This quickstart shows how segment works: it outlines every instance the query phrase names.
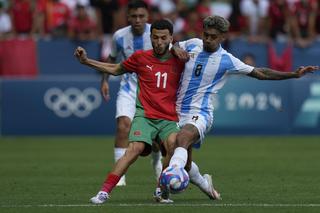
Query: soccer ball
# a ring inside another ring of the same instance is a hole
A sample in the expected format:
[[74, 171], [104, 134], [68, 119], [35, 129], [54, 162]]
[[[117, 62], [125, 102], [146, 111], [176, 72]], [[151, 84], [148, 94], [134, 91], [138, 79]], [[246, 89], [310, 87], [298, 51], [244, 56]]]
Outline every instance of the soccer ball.
[[169, 191], [170, 193], [175, 194], [180, 193], [186, 189], [189, 183], [189, 176], [187, 172], [184, 168], [172, 167], [169, 166], [163, 171], [160, 177], [160, 184], [161, 188]]

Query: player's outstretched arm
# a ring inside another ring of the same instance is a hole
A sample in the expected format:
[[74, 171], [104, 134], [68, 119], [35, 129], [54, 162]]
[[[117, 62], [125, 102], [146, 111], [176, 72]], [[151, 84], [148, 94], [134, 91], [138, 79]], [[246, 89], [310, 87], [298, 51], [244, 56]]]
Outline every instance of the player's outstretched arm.
[[119, 75], [124, 73], [124, 70], [122, 69], [120, 64], [114, 64], [101, 62], [88, 58], [85, 49], [81, 47], [77, 47], [74, 53], [75, 57], [76, 56], [80, 63], [86, 65], [95, 69], [96, 70], [101, 72], [106, 73], [113, 75]]
[[302, 66], [304, 67], [299, 67], [296, 71], [292, 72], [283, 72], [266, 68], [254, 68], [254, 69], [250, 74], [249, 72], [248, 76], [261, 80], [282, 80], [294, 78], [299, 78], [303, 76], [308, 73], [311, 73], [317, 70], [319, 70], [319, 66]]

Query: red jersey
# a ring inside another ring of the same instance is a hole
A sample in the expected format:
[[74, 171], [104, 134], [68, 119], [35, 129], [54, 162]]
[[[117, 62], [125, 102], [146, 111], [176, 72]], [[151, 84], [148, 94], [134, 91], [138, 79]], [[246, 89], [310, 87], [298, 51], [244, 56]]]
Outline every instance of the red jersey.
[[271, 26], [270, 33], [273, 38], [279, 33], [286, 33], [286, 20], [288, 16], [289, 18], [289, 6], [287, 2], [285, 1], [280, 2], [280, 3], [277, 1], [271, 1], [269, 7], [268, 14], [271, 24]]
[[297, 18], [299, 27], [305, 29], [305, 31], [308, 27], [310, 14], [311, 15], [313, 14], [311, 13], [316, 13], [316, 7], [317, 9], [316, 0], [308, 0], [306, 1], [301, 1], [295, 2], [295, 3], [292, 9], [292, 14], [296, 16]]
[[37, 5], [37, 11], [45, 14], [46, 21], [45, 24], [46, 30], [50, 32], [51, 31], [60, 26], [66, 25], [71, 13], [67, 5], [63, 3], [58, 1], [42, 0], [38, 0]]
[[136, 52], [130, 57], [122, 63], [124, 69], [129, 72], [135, 72], [137, 75], [138, 83], [137, 90], [136, 111], [136, 115], [140, 115], [147, 118], [169, 120], [174, 121], [178, 121], [178, 117], [176, 111], [176, 97], [181, 74], [184, 68], [184, 63], [174, 56], [165, 61], [161, 61], [153, 55], [153, 50], [141, 51]]
[[72, 31], [76, 34], [88, 34], [93, 31], [94, 31], [96, 26], [95, 22], [91, 20], [89, 16], [88, 15], [85, 19], [81, 19], [78, 17], [73, 17], [70, 21], [68, 27], [70, 28], [68, 29]]
[[28, 33], [31, 31], [33, 18], [33, 10], [31, 1], [27, 1], [15, 0], [12, 3], [11, 12], [13, 16], [13, 24], [15, 29], [17, 33]]

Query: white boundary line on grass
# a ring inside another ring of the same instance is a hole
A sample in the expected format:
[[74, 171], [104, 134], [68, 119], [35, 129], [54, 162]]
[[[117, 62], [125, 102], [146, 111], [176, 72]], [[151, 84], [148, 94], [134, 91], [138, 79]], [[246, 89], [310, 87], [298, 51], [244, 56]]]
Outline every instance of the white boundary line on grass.
[[[108, 204], [104, 206], [121, 207], [164, 207], [168, 206], [183, 207], [263, 207], [268, 208], [283, 207], [281, 208], [290, 207], [320, 207], [320, 204], [283, 204], [277, 203], [273, 204], [269, 203], [237, 203], [211, 204], [193, 204], [183, 203], [175, 204], [143, 203], [130, 204], [128, 203], [122, 203], [118, 204]], [[0, 208], [39, 208], [66, 207], [102, 207], [105, 205], [83, 204], [38, 204], [33, 205], [0, 205]]]

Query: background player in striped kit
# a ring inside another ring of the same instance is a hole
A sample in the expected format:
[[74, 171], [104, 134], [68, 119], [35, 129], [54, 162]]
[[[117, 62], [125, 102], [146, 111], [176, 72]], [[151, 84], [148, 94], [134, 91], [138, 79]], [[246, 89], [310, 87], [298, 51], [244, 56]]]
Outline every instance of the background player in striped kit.
[[[150, 38], [150, 24], [147, 23], [148, 19], [148, 6], [144, 1], [138, 0], [129, 1], [128, 8], [128, 20], [130, 25], [116, 31], [113, 36], [112, 41], [112, 47], [111, 52], [107, 60], [110, 63], [121, 62], [128, 58], [137, 50], [147, 50], [152, 49]], [[115, 162], [123, 156], [128, 146], [128, 135], [130, 130], [131, 122], [134, 116], [136, 108], [135, 104], [136, 98], [137, 78], [135, 73], [124, 73], [122, 77], [116, 103], [116, 116], [117, 126], [114, 151]], [[152, 163], [156, 178], [158, 178], [162, 169], [161, 158], [161, 154], [157, 148], [158, 147], [153, 147], [154, 152], [152, 152]], [[101, 92], [105, 100], [109, 100], [109, 95], [108, 74], [103, 74], [101, 85]], [[125, 176], [123, 176], [120, 180], [117, 185], [122, 186], [126, 185]]]
[[218, 92], [218, 90], [222, 88], [226, 81], [228, 76], [232, 74], [243, 74], [261, 80], [279, 80], [295, 78], [299, 78], [318, 69], [318, 66], [311, 66], [301, 67], [293, 72], [282, 72], [266, 68], [256, 68], [245, 64], [222, 48], [220, 44], [224, 41], [229, 28], [229, 22], [225, 19], [219, 16], [209, 16], [203, 20], [203, 39], [192, 39], [175, 44], [173, 48], [176, 55], [187, 60], [181, 82], [183, 82], [178, 90], [177, 111], [179, 115], [179, 123], [181, 130], [177, 136], [177, 146], [171, 159], [169, 166], [186, 167], [187, 171], [192, 169], [192, 145], [199, 148], [206, 134], [211, 129], [213, 120], [213, 109], [212, 96]]

